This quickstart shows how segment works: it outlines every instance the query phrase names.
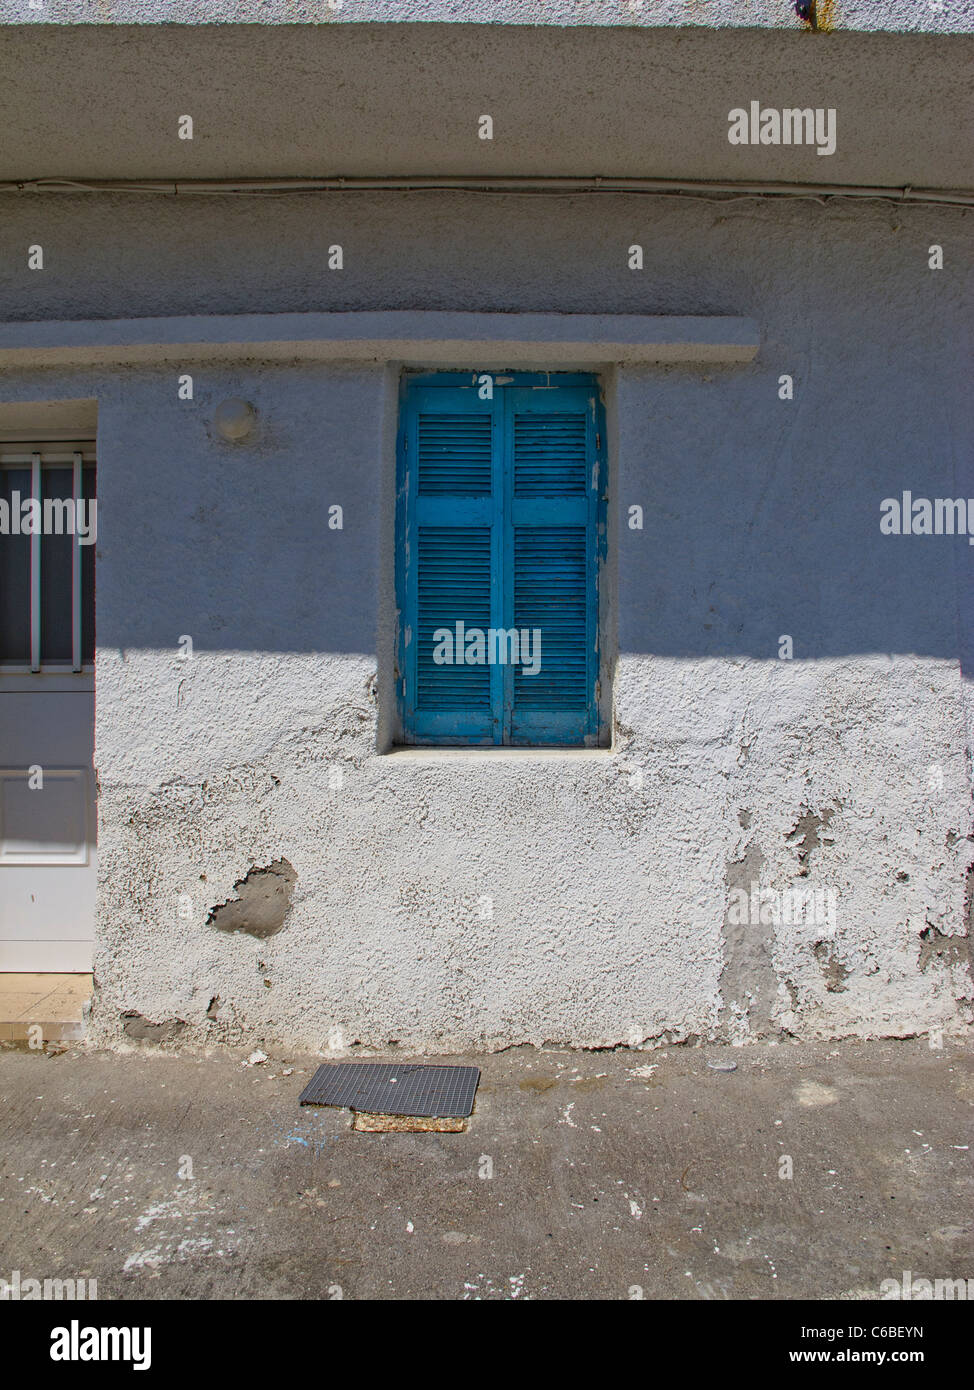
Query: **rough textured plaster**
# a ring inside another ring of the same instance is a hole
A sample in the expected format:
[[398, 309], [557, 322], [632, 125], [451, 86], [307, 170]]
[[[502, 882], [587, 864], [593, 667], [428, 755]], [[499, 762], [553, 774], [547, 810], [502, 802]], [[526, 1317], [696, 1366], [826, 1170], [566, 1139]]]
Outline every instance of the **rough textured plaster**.
[[[41, 10], [30, 9], [29, 0], [9, 0], [0, 23], [118, 24], [204, 24], [217, 22], [262, 25], [444, 22], [563, 26], [681, 27], [686, 26], [802, 29], [792, 0], [120, 0], [45, 0]], [[821, 0], [818, 7], [831, 27], [852, 30], [932, 32], [974, 32], [974, 6], [967, 0]]]
[[[573, 756], [380, 755], [389, 708], [389, 490], [395, 373], [382, 364], [207, 365], [191, 405], [177, 401], [172, 369], [4, 376], [6, 400], [98, 398], [100, 486], [96, 759], [101, 789], [95, 1039], [116, 1039], [130, 1010], [156, 1026], [184, 1020], [180, 1046], [216, 1040], [433, 1048], [553, 1041], [597, 1046], [700, 1035], [896, 1035], [963, 1026], [970, 1017], [967, 872], [972, 861], [969, 749], [973, 547], [949, 538], [886, 540], [878, 534], [879, 499], [909, 486], [916, 495], [968, 495], [972, 431], [966, 327], [973, 219], [959, 210], [737, 203], [720, 208], [655, 199], [522, 201], [440, 197], [334, 204], [337, 220], [354, 219], [364, 266], [338, 283], [308, 273], [321, 205], [301, 199], [250, 207], [227, 241], [225, 205], [182, 207], [158, 221], [155, 204], [74, 202], [74, 237], [103, 248], [87, 279], [65, 275], [35, 288], [34, 313], [266, 312], [319, 305], [748, 314], [762, 324], [764, 346], [749, 366], [621, 368], [615, 376], [611, 493], [618, 527], [612, 593], [618, 620], [614, 750]], [[836, 929], [781, 925], [758, 952], [725, 934], [728, 882], [744, 863], [775, 893], [800, 883], [836, 892]], [[249, 871], [285, 857], [298, 875], [284, 929], [265, 941], [216, 932], [204, 919]], [[212, 410], [228, 395], [251, 399], [262, 418], [256, 445], [231, 447], [210, 436]], [[31, 309], [25, 285], [11, 276], [0, 290], [3, 317]], [[653, 248], [642, 276], [625, 270], [624, 249], [635, 239]], [[943, 242], [948, 270], [929, 272], [925, 248]], [[22, 241], [34, 213], [20, 203], [9, 235]], [[778, 374], [795, 373], [795, 401], [777, 401]], [[345, 506], [344, 531], [326, 530], [330, 503]], [[780, 633], [794, 635], [796, 660], [777, 660]], [[641, 534], [625, 525], [630, 503], [646, 510]], [[182, 633], [197, 643], [192, 662], [177, 659]], [[275, 227], [292, 254], [268, 253]], [[194, 900], [191, 920], [178, 916], [182, 893]]]

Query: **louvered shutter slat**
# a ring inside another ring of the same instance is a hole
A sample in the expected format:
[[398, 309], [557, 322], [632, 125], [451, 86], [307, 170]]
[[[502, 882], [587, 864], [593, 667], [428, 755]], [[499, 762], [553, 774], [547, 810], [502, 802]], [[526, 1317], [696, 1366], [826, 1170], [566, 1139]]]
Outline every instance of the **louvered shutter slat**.
[[420, 495], [487, 496], [491, 493], [492, 445], [491, 417], [487, 415], [466, 415], [459, 413], [437, 414], [422, 412], [418, 418], [418, 484]]
[[518, 413], [514, 422], [514, 492], [516, 497], [583, 496], [587, 486], [586, 422], [584, 414], [534, 414]]
[[468, 627], [489, 628], [491, 597], [491, 551], [490, 528], [443, 528], [419, 527], [418, 540], [417, 706], [421, 709], [479, 708], [489, 712], [491, 699], [489, 666], [434, 663], [435, 633], [442, 628], [454, 634], [458, 620]]

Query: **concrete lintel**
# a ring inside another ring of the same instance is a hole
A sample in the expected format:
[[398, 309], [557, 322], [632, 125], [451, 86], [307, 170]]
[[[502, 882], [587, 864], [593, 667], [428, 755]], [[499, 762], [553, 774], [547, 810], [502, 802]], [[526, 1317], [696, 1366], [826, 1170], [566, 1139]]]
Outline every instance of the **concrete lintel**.
[[353, 312], [150, 318], [110, 320], [17, 322], [0, 324], [0, 365], [12, 367], [179, 363], [226, 359], [392, 361], [433, 366], [585, 366], [618, 362], [647, 363], [746, 363], [753, 359], [761, 342], [757, 323], [744, 317], [605, 315], [542, 313], [476, 313], [425, 311]]

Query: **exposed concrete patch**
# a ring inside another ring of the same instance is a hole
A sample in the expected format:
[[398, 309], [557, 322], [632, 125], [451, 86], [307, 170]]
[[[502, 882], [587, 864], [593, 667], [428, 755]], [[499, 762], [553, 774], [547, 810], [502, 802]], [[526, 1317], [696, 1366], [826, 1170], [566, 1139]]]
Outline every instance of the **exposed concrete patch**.
[[740, 859], [728, 864], [725, 878], [728, 900], [723, 926], [725, 953], [724, 964], [720, 979], [722, 1031], [734, 1041], [742, 1041], [745, 1037], [766, 1032], [771, 1024], [773, 1007], [777, 992], [777, 983], [772, 958], [774, 931], [772, 923], [760, 921], [743, 923], [731, 921], [730, 905], [739, 890], [749, 895], [753, 885], [759, 882], [765, 859], [760, 846], [753, 841]]
[[847, 988], [845, 981], [850, 973], [849, 967], [834, 955], [834, 949], [832, 944], [823, 940], [819, 940], [814, 943], [813, 952], [821, 968], [826, 984], [826, 991], [830, 993], [844, 992]]
[[968, 936], [952, 936], [942, 932], [929, 922], [920, 935], [921, 944], [917, 964], [921, 972], [925, 972], [935, 960], [947, 968], [963, 965], [968, 962], [970, 951], [970, 940]]
[[841, 808], [841, 802], [816, 814], [810, 809], [804, 807], [793, 829], [785, 837], [786, 842], [798, 844], [799, 877], [808, 877], [810, 870], [810, 858], [812, 851], [834, 843], [834, 837], [828, 833], [830, 824], [837, 810]]
[[160, 1044], [170, 1042], [188, 1026], [184, 1020], [174, 1019], [155, 1024], [134, 1011], [122, 1013], [121, 1017], [126, 1020], [123, 1026], [125, 1035], [134, 1040], [151, 1042]]
[[267, 868], [252, 868], [243, 879], [237, 881], [234, 886], [237, 897], [211, 909], [205, 923], [226, 932], [243, 932], [260, 939], [276, 934], [283, 928], [297, 874], [289, 862], [284, 858], [273, 861]]

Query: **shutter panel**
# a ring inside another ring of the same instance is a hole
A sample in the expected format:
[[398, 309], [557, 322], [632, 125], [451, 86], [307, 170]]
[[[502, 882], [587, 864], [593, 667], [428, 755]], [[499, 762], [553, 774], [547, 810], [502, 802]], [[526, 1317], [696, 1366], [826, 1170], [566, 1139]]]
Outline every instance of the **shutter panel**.
[[[521, 632], [522, 660], [508, 679], [511, 705], [510, 742], [515, 743], [579, 744], [591, 741], [597, 727], [597, 534], [599, 468], [596, 445], [594, 389], [567, 387], [543, 390], [516, 390], [509, 393], [509, 436], [512, 450], [511, 516], [513, 533], [508, 567], [511, 623]], [[540, 636], [540, 668], [533, 674], [523, 659], [525, 633], [531, 634], [529, 651], [537, 662]]]
[[[405, 582], [400, 597], [403, 632], [400, 665], [405, 684], [403, 703], [405, 735], [411, 742], [499, 742], [501, 694], [500, 678], [489, 665], [463, 662], [464, 644], [454, 651], [457, 627], [489, 630], [498, 599], [500, 529], [500, 430], [494, 402], [481, 401], [474, 387], [417, 387], [407, 390], [401, 441], [405, 465], [401, 503], [405, 516]], [[450, 634], [450, 651], [444, 650], [443, 634]], [[437, 653], [453, 660], [435, 660]]]

